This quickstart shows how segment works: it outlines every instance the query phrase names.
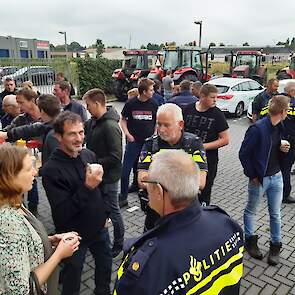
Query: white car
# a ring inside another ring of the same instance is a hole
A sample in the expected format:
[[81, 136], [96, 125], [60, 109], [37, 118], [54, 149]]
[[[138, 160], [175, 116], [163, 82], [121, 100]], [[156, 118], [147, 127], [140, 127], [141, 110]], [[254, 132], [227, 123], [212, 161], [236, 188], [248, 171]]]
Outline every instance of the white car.
[[221, 110], [228, 113], [233, 114], [237, 117], [241, 117], [245, 111], [247, 111], [250, 104], [256, 95], [262, 91], [263, 91], [264, 87], [257, 82], [251, 79], [245, 78], [231, 78], [223, 77], [208, 81], [206, 84], [212, 84], [216, 86], [218, 90], [218, 94], [217, 99], [216, 106]]
[[[281, 80], [279, 81], [279, 85], [278, 92], [280, 93], [284, 93], [284, 89], [287, 83], [290, 82], [295, 82], [295, 79], [283, 79], [285, 80]], [[252, 120], [252, 103], [251, 103], [248, 108], [247, 115], [247, 116], [250, 120], [251, 122]]]

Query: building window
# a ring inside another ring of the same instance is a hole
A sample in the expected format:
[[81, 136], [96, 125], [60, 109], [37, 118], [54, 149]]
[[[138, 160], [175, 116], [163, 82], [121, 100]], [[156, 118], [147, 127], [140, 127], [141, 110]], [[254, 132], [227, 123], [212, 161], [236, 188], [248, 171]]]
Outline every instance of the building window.
[[21, 58], [29, 58], [29, 54], [28, 50], [20, 50], [20, 54]]
[[45, 58], [45, 52], [42, 50], [38, 50], [37, 53], [37, 57], [40, 58]]
[[0, 58], [9, 58], [10, 57], [9, 53], [9, 49], [0, 49]]

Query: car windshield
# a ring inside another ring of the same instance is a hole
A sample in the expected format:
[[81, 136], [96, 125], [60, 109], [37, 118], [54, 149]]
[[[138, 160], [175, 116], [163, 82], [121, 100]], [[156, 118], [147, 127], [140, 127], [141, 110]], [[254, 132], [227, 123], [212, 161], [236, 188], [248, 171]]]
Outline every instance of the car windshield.
[[123, 69], [143, 69], [144, 66], [143, 61], [143, 56], [137, 55], [126, 55], [124, 60], [123, 61]]
[[220, 85], [215, 85], [218, 90], [218, 92], [219, 94], [227, 92], [229, 89], [229, 87], [228, 86]]
[[168, 50], [170, 51], [165, 51], [164, 56], [164, 61], [163, 68], [166, 70], [173, 69], [173, 70], [177, 68], [178, 64], [178, 52], [176, 51], [172, 51]]
[[23, 67], [25, 68], [22, 68], [17, 71], [12, 75], [14, 76], [21, 75], [27, 71], [28, 69], [28, 67]]
[[256, 56], [254, 55], [238, 55], [236, 59], [235, 67], [236, 66], [245, 65], [249, 65], [250, 68], [254, 68], [256, 65]]

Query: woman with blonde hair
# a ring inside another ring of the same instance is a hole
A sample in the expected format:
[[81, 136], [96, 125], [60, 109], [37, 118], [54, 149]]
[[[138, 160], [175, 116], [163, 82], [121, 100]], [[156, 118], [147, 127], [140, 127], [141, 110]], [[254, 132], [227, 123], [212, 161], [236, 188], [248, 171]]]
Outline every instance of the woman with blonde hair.
[[[15, 146], [8, 144], [2, 144], [0, 147], [0, 295], [46, 294], [57, 294], [57, 274], [52, 276], [61, 260], [72, 255], [78, 248], [80, 238], [77, 233], [59, 234], [49, 237], [47, 236], [46, 231], [42, 225], [22, 204], [23, 198], [23, 194], [30, 190], [36, 173], [29, 151], [24, 148]], [[56, 247], [53, 253], [52, 246]], [[46, 283], [48, 280], [48, 288]]]

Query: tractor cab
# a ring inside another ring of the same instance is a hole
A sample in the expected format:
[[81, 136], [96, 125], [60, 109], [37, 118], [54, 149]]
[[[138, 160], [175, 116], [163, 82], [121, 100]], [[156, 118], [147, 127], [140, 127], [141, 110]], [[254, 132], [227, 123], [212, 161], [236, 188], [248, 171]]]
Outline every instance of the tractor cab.
[[163, 64], [162, 68], [157, 70], [151, 71], [148, 77], [152, 79], [158, 79], [160, 80], [164, 77], [167, 70], [172, 70], [173, 74], [173, 79], [176, 84], [178, 84], [185, 79], [193, 81], [197, 81], [198, 80], [203, 82], [207, 80], [204, 74], [204, 69], [202, 59], [203, 52], [201, 52], [201, 48], [196, 46], [183, 46], [169, 45], [164, 48], [164, 57]]
[[[263, 55], [261, 51], [249, 50], [245, 51], [238, 51], [235, 53], [231, 52], [230, 61], [230, 74], [224, 74], [224, 76], [228, 76], [242, 78], [251, 78], [257, 81], [262, 84], [266, 82], [267, 77], [266, 76], [266, 69], [263, 64], [265, 61], [265, 55]], [[229, 61], [229, 57], [226, 55], [225, 61]]]

